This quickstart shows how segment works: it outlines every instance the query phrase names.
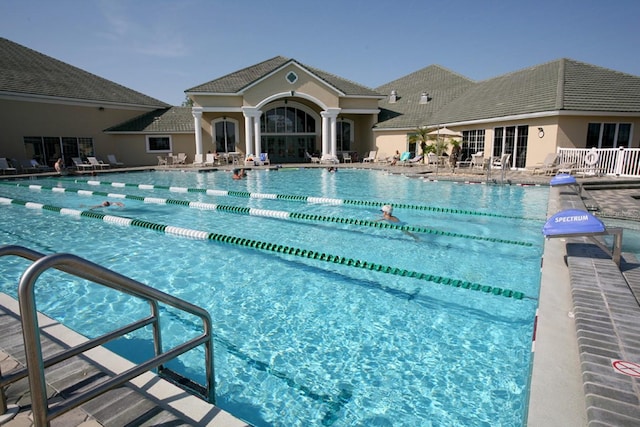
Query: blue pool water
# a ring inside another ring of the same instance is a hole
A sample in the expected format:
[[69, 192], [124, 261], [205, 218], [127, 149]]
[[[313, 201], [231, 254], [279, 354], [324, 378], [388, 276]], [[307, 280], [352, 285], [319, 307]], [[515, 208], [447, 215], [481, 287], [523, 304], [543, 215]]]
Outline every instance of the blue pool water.
[[[217, 405], [257, 426], [329, 425], [338, 426], [455, 426], [523, 425], [526, 416], [533, 324], [537, 302], [548, 188], [536, 187], [470, 185], [414, 179], [377, 171], [309, 169], [305, 170], [251, 171], [245, 180], [233, 181], [229, 173], [153, 172], [103, 175], [86, 180], [69, 178], [22, 181], [0, 186], [1, 244], [20, 244], [45, 253], [71, 252], [207, 309], [213, 318]], [[86, 336], [96, 336], [145, 312], [146, 307], [124, 296], [57, 272], [46, 272], [36, 286], [38, 309]], [[84, 211], [106, 199], [124, 201], [125, 207], [99, 208], [96, 212], [306, 249], [404, 270], [508, 290], [525, 296], [521, 299], [340, 264], [219, 242], [168, 235], [146, 228], [118, 225], [25, 206], [7, 201], [20, 200]], [[421, 230], [408, 235], [404, 231], [327, 220], [331, 217], [367, 220], [380, 219], [379, 204], [338, 203], [334, 200], [392, 203], [402, 224]], [[163, 329], [169, 343], [197, 333], [197, 321], [166, 308]], [[141, 331], [113, 344], [110, 348], [136, 361], [151, 351], [149, 336]], [[27, 264], [20, 259], [0, 259], [3, 274], [0, 290], [15, 297], [17, 280]], [[197, 348], [171, 365], [193, 379], [203, 383], [202, 350]], [[316, 221], [248, 215], [241, 210], [247, 208], [318, 216]], [[230, 208], [211, 210], [164, 203], [159, 199], [188, 200]], [[228, 190], [234, 194], [213, 196], [183, 188]], [[336, 199], [310, 203], [303, 197], [266, 198], [268, 194]], [[65, 187], [64, 193], [43, 187]], [[155, 188], [139, 188], [134, 184], [149, 184]], [[23, 187], [30, 184], [42, 185], [41, 189]]]

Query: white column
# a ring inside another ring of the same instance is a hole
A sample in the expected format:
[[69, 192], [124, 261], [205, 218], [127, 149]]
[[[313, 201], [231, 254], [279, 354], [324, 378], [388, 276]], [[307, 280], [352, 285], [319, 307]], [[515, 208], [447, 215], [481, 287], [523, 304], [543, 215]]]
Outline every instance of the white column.
[[255, 156], [259, 156], [262, 151], [261, 144], [260, 120], [262, 112], [260, 110], [256, 110], [253, 115], [253, 122], [254, 130], [253, 134], [254, 136]]
[[252, 154], [256, 155], [260, 153], [253, 152], [254, 148], [251, 147], [259, 148], [259, 145], [256, 145], [254, 131], [257, 127], [259, 138], [259, 123], [255, 118], [260, 116], [261, 112], [254, 107], [244, 107], [242, 108], [245, 121], [245, 155]]
[[202, 137], [202, 127], [201, 123], [202, 119], [202, 111], [197, 111], [199, 110], [192, 109], [192, 114], [194, 118], [195, 139], [196, 147], [196, 154], [203, 154]]
[[330, 154], [333, 156], [337, 156], [337, 131], [336, 129], [337, 117], [341, 110], [338, 108], [330, 108], [325, 111], [321, 112], [322, 122], [322, 138], [323, 154]]
[[329, 151], [329, 143], [328, 120], [328, 116], [326, 112], [322, 110], [321, 114], [322, 120], [321, 131], [322, 129], [321, 142], [321, 152], [322, 156], [326, 155]]

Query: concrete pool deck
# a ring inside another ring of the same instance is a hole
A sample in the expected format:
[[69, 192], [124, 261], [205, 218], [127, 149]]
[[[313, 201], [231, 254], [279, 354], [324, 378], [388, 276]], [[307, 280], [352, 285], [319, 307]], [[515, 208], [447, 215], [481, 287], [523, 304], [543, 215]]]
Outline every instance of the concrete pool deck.
[[[637, 378], [622, 374], [613, 369], [612, 361], [640, 362], [640, 332], [636, 327], [640, 312], [640, 308], [632, 289], [640, 290], [640, 268], [637, 261], [626, 253], [619, 269], [600, 249], [583, 238], [549, 239], [545, 243], [541, 275], [541, 282], [527, 426], [628, 426], [640, 424], [640, 385]], [[606, 189], [584, 193], [590, 198], [586, 200], [589, 206], [597, 206], [610, 217], [637, 220], [640, 216], [640, 202], [633, 196], [640, 196], [640, 190]], [[566, 187], [550, 188], [548, 215], [570, 208], [585, 209], [585, 199]], [[488, 182], [485, 176], [477, 174], [423, 174], [423, 167], [387, 167], [390, 173], [403, 173], [411, 177], [483, 183]], [[514, 184], [534, 184], [547, 185], [551, 177], [508, 171], [503, 178]], [[95, 418], [90, 417], [75, 425], [89, 426], [100, 425]], [[5, 425], [13, 427], [27, 425], [24, 416], [19, 422], [18, 417]], [[604, 182], [620, 182], [617, 178], [603, 177], [597, 180]], [[6, 348], [5, 343], [0, 340], [0, 349]], [[357, 165], [341, 165], [341, 167], [361, 167]], [[224, 169], [234, 168], [231, 164]], [[590, 177], [585, 182], [594, 181]]]

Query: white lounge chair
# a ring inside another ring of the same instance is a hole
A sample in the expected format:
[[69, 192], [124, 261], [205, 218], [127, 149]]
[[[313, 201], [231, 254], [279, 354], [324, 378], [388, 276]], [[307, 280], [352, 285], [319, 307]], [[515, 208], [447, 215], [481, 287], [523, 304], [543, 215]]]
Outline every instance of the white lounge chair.
[[194, 156], [194, 160], [192, 164], [195, 167], [200, 166], [204, 166], [205, 162], [204, 161], [204, 155], [202, 154], [195, 154]]
[[539, 163], [533, 166], [532, 170], [532, 174], [548, 174], [552, 173], [554, 168], [558, 161], [558, 153], [549, 153], [545, 158], [542, 163]]
[[[204, 163], [205, 166], [213, 166], [216, 162], [216, 154], [214, 153], [207, 153], [206, 156]], [[219, 162], [219, 158], [218, 156], [218, 160]]]
[[109, 169], [110, 167], [111, 166], [100, 161], [95, 157], [88, 156], [87, 159], [90, 165], [92, 165], [94, 169], [101, 169], [99, 170], [105, 169]]
[[505, 169], [509, 169], [510, 167], [509, 163], [511, 156], [510, 152], [506, 154], [503, 154], [501, 157], [494, 159], [492, 166], [494, 168]]
[[321, 157], [320, 162], [320, 163], [329, 164], [337, 164], [339, 163], [339, 159], [335, 156], [330, 154], [325, 154]]
[[377, 150], [373, 150], [371, 151], [370, 151], [368, 156], [364, 158], [363, 159], [363, 163], [370, 162], [374, 162], [376, 158], [377, 152]]
[[124, 167], [124, 163], [118, 161], [115, 155], [111, 154], [110, 154], [106, 156], [110, 165], [116, 167]]
[[305, 157], [310, 160], [311, 163], [315, 163], [319, 164], [321, 161], [321, 159], [317, 157], [313, 156], [307, 152], [305, 150]]
[[94, 169], [93, 165], [86, 163], [84, 163], [80, 157], [72, 157], [72, 160], [76, 169], [80, 171], [87, 170], [92, 170]]

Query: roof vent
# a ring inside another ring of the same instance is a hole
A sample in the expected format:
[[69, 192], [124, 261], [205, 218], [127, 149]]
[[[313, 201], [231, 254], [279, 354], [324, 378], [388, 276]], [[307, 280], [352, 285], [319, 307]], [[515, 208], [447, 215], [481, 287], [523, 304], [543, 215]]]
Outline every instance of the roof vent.
[[430, 98], [429, 99], [429, 94], [426, 92], [422, 92], [419, 103], [421, 104], [425, 104], [429, 102]]
[[392, 90], [390, 95], [389, 98], [389, 103], [396, 103], [397, 101], [397, 92], [396, 90]]

